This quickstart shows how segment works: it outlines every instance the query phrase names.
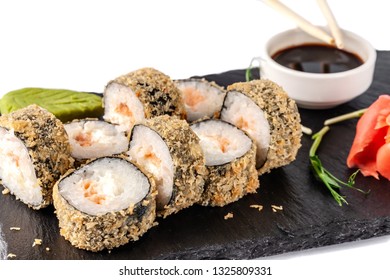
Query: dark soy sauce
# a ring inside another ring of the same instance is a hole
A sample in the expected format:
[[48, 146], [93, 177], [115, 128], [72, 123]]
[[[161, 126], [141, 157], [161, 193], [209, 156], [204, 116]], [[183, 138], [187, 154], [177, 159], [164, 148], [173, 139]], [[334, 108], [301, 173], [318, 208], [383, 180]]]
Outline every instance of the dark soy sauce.
[[328, 45], [318, 44], [302, 44], [304, 45], [295, 46], [280, 50], [271, 56], [273, 59], [280, 64], [286, 67], [299, 71], [311, 73], [334, 73], [346, 71], [357, 67], [363, 64], [363, 60], [358, 56], [352, 53]]

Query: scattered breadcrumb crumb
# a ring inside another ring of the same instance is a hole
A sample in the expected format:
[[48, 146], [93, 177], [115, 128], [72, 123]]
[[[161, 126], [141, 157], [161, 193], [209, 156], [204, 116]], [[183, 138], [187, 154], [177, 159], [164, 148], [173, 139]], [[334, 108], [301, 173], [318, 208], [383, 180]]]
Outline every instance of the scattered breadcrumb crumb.
[[3, 195], [6, 195], [10, 193], [10, 190], [8, 188], [4, 188], [2, 192]]
[[50, 251], [50, 248], [48, 247], [45, 248], [46, 251]]
[[19, 227], [10, 227], [10, 230], [13, 231], [19, 231], [22, 229]]
[[11, 253], [10, 252], [7, 256], [8, 259], [16, 258], [16, 255]]
[[254, 204], [249, 206], [252, 208], [254, 208], [258, 209], [259, 212], [262, 211], [263, 207], [262, 205], [258, 205]]
[[283, 206], [281, 205], [279, 206], [275, 205], [271, 205], [272, 209], [273, 212], [282, 211], [283, 210]]
[[227, 213], [224, 217], [225, 220], [232, 218], [233, 218], [233, 213], [229, 212], [230, 213]]
[[32, 246], [33, 247], [37, 245], [42, 245], [42, 240], [40, 239], [34, 239], [34, 242]]

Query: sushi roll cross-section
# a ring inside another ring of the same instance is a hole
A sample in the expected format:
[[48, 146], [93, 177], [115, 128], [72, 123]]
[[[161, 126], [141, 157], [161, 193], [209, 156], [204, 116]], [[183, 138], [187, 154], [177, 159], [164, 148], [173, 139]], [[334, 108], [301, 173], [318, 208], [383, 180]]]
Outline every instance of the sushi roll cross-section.
[[90, 161], [75, 170], [71, 170], [56, 183], [53, 192], [54, 205], [60, 228], [60, 234], [74, 246], [78, 248], [93, 251], [100, 251], [106, 249], [111, 249], [139, 239], [146, 231], [156, 224], [155, 197], [156, 193], [154, 180], [129, 161], [120, 157], [104, 157]]
[[158, 192], [157, 199], [157, 209], [162, 210], [170, 201], [173, 193], [174, 167], [173, 160], [166, 143], [160, 135], [150, 127], [143, 125], [136, 125], [133, 129], [132, 134], [131, 145], [128, 153], [129, 157], [142, 166], [155, 177]]
[[93, 159], [94, 158], [119, 154], [127, 150], [129, 142], [128, 132], [123, 131], [119, 126], [104, 121], [93, 119], [84, 119], [82, 120], [75, 120], [64, 125], [66, 131], [69, 137], [69, 141], [71, 146], [71, 155], [77, 160]]
[[166, 217], [171, 214], [175, 213], [196, 203], [200, 200], [204, 186], [204, 178], [206, 174], [205, 160], [200, 146], [198, 137], [190, 128], [189, 124], [184, 120], [164, 115], [147, 120], [144, 124], [135, 126], [132, 132], [129, 149], [126, 153], [127, 157], [152, 173], [156, 181], [158, 194], [157, 198], [158, 216]]
[[228, 86], [220, 118], [238, 127], [246, 132], [254, 141], [257, 147], [256, 166], [260, 175], [271, 171], [271, 170], [288, 164], [295, 160], [298, 151], [301, 146], [301, 138], [302, 134], [300, 120], [300, 116], [296, 104], [279, 85], [269, 80], [263, 79], [237, 83]]
[[257, 167], [261, 167], [264, 163], [266, 161], [270, 143], [270, 127], [264, 111], [253, 101], [247, 96], [235, 91], [229, 91], [224, 101], [224, 106], [221, 113], [221, 119], [233, 124], [246, 132], [255, 142], [257, 148], [256, 159], [256, 163]]
[[194, 123], [190, 126], [200, 139], [200, 144], [204, 153], [206, 161], [206, 166], [208, 170], [208, 175], [206, 178], [205, 187], [200, 204], [207, 206], [222, 206], [238, 200], [247, 194], [256, 192], [259, 186], [258, 174], [256, 168], [256, 146], [252, 140], [243, 131], [225, 121], [209, 119]]
[[52, 201], [52, 189], [55, 183], [69, 168], [73, 167], [73, 159], [70, 154], [70, 147], [67, 135], [63, 125], [53, 114], [42, 108], [36, 105], [31, 105], [8, 114], [0, 116], [0, 160], [2, 163], [0, 166], [0, 178], [3, 185], [20, 200], [33, 209], [39, 209], [48, 206]]
[[209, 118], [213, 118], [218, 117], [221, 109], [224, 98], [226, 93], [224, 89], [213, 82], [210, 82], [204, 79], [197, 79], [193, 78], [191, 79], [174, 80], [177, 86], [181, 92], [185, 110], [186, 112], [186, 118], [188, 122], [192, 122], [200, 119]]
[[145, 119], [151, 118], [156, 116], [165, 115], [184, 117], [185, 113], [180, 91], [173, 82], [170, 77], [155, 69], [151, 68], [142, 68], [121, 76], [108, 83], [103, 94], [104, 119], [109, 122], [121, 125], [127, 130], [130, 131], [134, 125], [140, 123]]

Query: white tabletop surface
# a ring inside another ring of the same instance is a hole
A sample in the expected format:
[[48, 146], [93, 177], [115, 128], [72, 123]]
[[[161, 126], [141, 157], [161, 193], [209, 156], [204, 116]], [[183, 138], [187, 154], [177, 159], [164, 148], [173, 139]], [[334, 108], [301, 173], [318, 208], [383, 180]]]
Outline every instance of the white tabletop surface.
[[[194, 75], [217, 73], [233, 69], [246, 68], [252, 57], [257, 56], [268, 38], [279, 31], [296, 27], [294, 23], [258, 0], [112, 0], [108, 1], [96, 0], [85, 1], [75, 0], [58, 1], [42, 0], [15, 0], [0, 2], [0, 96], [9, 91], [25, 87], [67, 88], [76, 90], [102, 92], [106, 83], [117, 76], [143, 67], [150, 66], [160, 70], [173, 78], [184, 78]], [[387, 1], [372, 0], [353, 1], [329, 0], [328, 2], [341, 27], [357, 33], [366, 38], [377, 50], [390, 50], [390, 16]], [[390, 253], [390, 237], [381, 237], [369, 240], [276, 256], [270, 259], [297, 259], [316, 258], [320, 261], [362, 260], [373, 261], [381, 255]], [[319, 10], [315, 0], [284, 0], [283, 2], [313, 23], [319, 25], [325, 24], [325, 20]]]

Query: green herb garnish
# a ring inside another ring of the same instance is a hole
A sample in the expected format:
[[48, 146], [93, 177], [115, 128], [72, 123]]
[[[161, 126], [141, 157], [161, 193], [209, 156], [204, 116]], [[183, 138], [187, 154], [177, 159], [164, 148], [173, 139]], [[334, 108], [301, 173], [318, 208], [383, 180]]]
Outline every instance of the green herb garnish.
[[248, 82], [252, 80], [252, 71], [251, 73], [252, 69], [252, 62], [251, 64], [246, 70], [245, 74], [245, 78], [246, 82]]
[[344, 196], [343, 196], [338, 192], [343, 186], [351, 188], [368, 195], [369, 191], [366, 192], [358, 188], [354, 187], [356, 175], [361, 171], [358, 170], [352, 174], [349, 178], [347, 182], [342, 181], [329, 172], [328, 170], [324, 168], [317, 154], [316, 153], [324, 135], [330, 130], [329, 126], [325, 126], [318, 132], [311, 137], [314, 141], [311, 147], [309, 152], [310, 162], [317, 179], [323, 182], [339, 205], [342, 206], [343, 203], [348, 204]]
[[359, 110], [353, 112], [342, 115], [329, 119], [325, 120], [324, 125], [326, 126], [350, 119], [354, 118], [358, 118], [362, 116], [367, 110], [367, 108]]

